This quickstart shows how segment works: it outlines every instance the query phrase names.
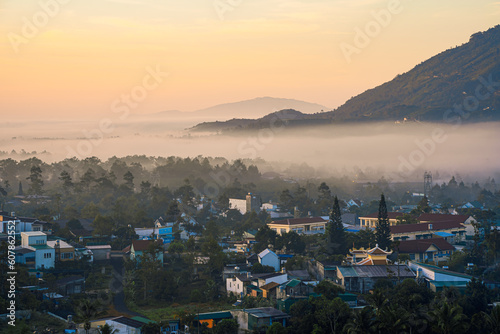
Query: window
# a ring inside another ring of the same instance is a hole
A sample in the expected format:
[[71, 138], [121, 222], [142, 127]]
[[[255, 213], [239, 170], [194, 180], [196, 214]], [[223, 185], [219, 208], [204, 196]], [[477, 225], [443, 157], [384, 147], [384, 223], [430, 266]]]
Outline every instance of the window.
[[51, 256], [52, 258], [51, 253], [44, 253], [44, 258], [51, 258]]
[[68, 252], [66, 253], [62, 253], [61, 255], [62, 259], [71, 259], [73, 258], [73, 254], [72, 252]]

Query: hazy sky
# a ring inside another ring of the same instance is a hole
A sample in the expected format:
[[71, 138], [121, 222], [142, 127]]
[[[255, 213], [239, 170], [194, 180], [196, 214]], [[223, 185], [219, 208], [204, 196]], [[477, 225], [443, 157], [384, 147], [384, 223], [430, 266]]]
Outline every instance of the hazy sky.
[[[136, 93], [131, 102], [131, 112], [148, 113], [174, 109], [190, 111], [217, 104], [265, 96], [293, 98], [335, 107], [367, 89], [387, 81], [437, 53], [466, 42], [471, 34], [487, 29], [500, 22], [500, 1], [479, 0], [246, 0], [0, 0], [0, 112], [4, 119], [28, 116], [72, 117], [112, 115], [122, 94]], [[355, 46], [355, 29], [371, 28], [368, 46], [358, 47], [348, 63], [339, 46], [343, 43]], [[373, 11], [387, 11], [393, 9], [392, 17], [382, 16], [382, 24], [375, 22]], [[156, 68], [170, 74], [157, 77], [162, 81], [159, 86], [149, 73]]]

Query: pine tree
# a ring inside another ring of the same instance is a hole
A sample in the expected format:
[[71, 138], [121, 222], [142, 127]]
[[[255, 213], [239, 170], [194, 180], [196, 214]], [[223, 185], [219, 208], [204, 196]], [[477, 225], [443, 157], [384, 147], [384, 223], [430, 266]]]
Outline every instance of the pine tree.
[[376, 241], [379, 247], [383, 249], [389, 249], [391, 244], [391, 239], [390, 226], [388, 218], [387, 208], [384, 194], [382, 194], [380, 200], [378, 216], [378, 220], [376, 228]]
[[18, 194], [19, 196], [23, 196], [24, 194], [23, 190], [22, 183], [23, 182], [19, 181]]
[[330, 254], [340, 254], [344, 255], [347, 250], [347, 244], [345, 232], [342, 220], [339, 202], [336, 195], [334, 199], [334, 204], [331, 211], [330, 216], [330, 220], [328, 224], [327, 229], [328, 250]]
[[31, 184], [30, 185], [30, 192], [33, 194], [37, 195], [41, 195], [43, 191], [43, 187], [44, 183], [42, 176], [42, 171], [40, 167], [35, 165], [31, 167], [30, 172], [30, 176], [25, 179], [30, 180]]

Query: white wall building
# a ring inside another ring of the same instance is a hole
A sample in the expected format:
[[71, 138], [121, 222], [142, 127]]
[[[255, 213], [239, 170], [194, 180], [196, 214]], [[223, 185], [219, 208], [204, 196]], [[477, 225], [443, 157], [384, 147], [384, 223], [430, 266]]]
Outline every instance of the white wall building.
[[53, 268], [55, 264], [55, 249], [47, 245], [47, 235], [42, 232], [21, 232], [21, 244], [23, 248], [30, 249], [35, 251], [35, 269], [44, 269]]

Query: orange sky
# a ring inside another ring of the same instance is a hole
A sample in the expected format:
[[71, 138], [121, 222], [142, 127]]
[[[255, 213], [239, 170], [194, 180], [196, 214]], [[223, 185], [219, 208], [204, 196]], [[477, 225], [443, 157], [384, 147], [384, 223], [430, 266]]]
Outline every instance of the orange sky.
[[[150, 113], [174, 109], [190, 111], [222, 103], [267, 96], [299, 99], [334, 107], [367, 89], [387, 81], [437, 53], [468, 41], [470, 34], [498, 25], [500, 14], [500, 3], [495, 1], [471, 0], [385, 0], [244, 0], [238, 1], [216, 0], [163, 1], [151, 0], [12, 0], [0, 2], [0, 101], [1, 114], [7, 120], [22, 117], [72, 118], [110, 116], [113, 112], [112, 104], [124, 94], [147, 92], [132, 110], [137, 113]], [[360, 48], [347, 62], [340, 45], [356, 46], [354, 41], [356, 29], [375, 28], [368, 45]], [[156, 87], [145, 90], [142, 86], [150, 68], [158, 68], [168, 73]], [[387, 24], [376, 23], [372, 11], [390, 13]]]

